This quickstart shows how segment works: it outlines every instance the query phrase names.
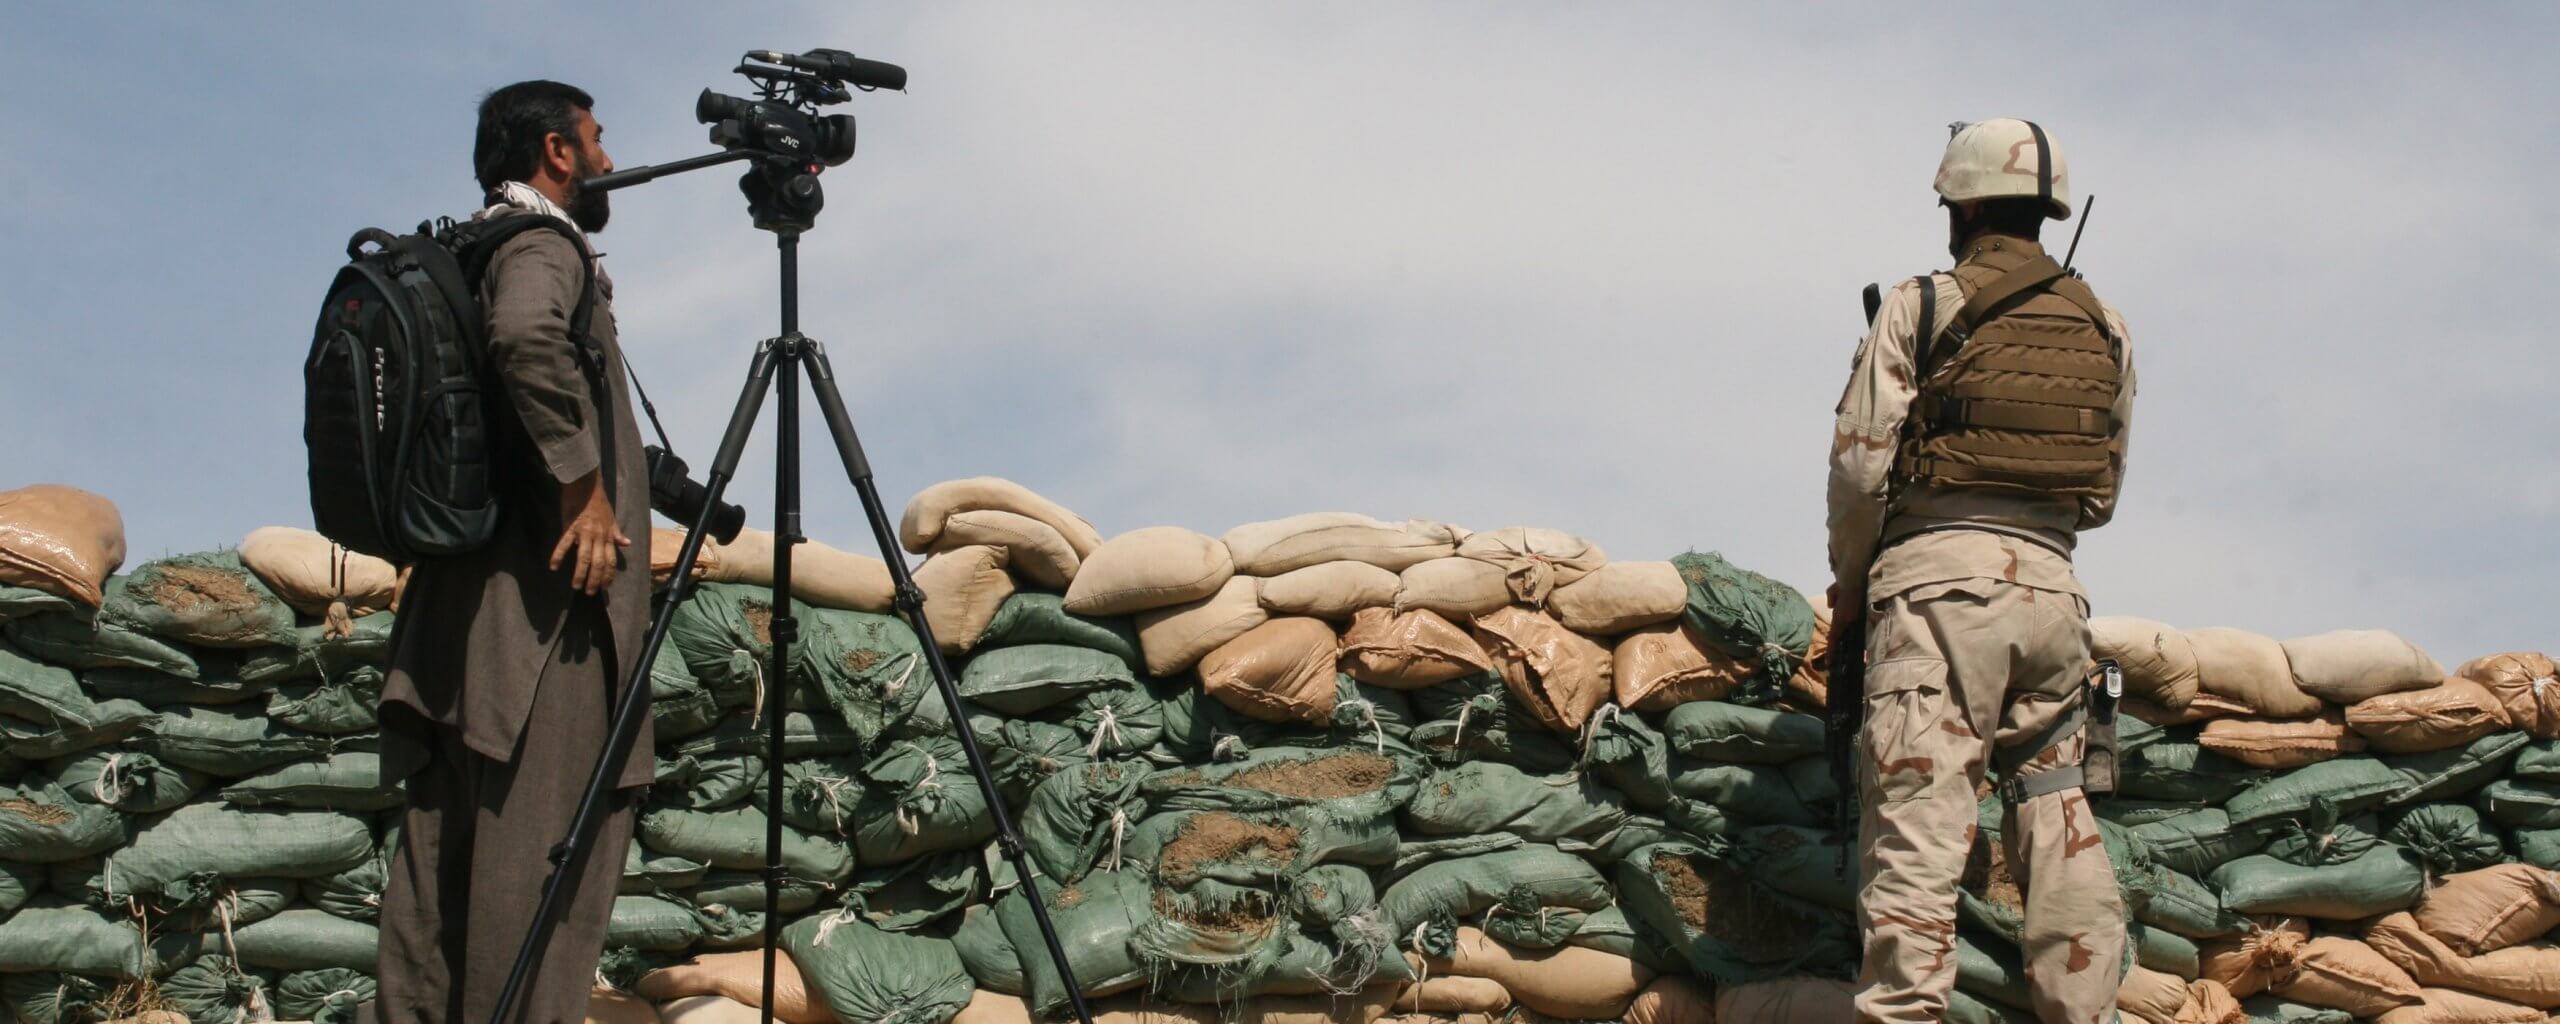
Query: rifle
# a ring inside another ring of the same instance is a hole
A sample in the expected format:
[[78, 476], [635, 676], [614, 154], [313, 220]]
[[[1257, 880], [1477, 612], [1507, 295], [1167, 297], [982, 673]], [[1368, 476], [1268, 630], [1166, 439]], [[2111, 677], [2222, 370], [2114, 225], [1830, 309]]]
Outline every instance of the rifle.
[[[1856, 831], [1857, 781], [1856, 759], [1857, 739], [1863, 720], [1863, 693], [1866, 665], [1866, 630], [1862, 621], [1866, 609], [1833, 609], [1833, 642], [1827, 653], [1825, 705], [1825, 758], [1838, 795], [1834, 804], [1833, 827], [1847, 845], [1853, 845]], [[1866, 285], [1863, 296], [1867, 321], [1871, 327], [1883, 301], [1879, 284]], [[1854, 615], [1859, 621], [1858, 629], [1839, 629], [1844, 614]], [[1850, 857], [1843, 856], [1838, 870], [1845, 875]]]

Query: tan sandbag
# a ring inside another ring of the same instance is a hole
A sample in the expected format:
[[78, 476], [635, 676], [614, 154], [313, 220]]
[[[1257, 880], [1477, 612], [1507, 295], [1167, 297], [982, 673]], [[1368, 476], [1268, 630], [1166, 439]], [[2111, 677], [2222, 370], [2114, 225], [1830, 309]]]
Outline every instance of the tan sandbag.
[[914, 582], [925, 600], [923, 613], [939, 647], [946, 653], [960, 653], [975, 649], [1001, 606], [1017, 589], [1013, 577], [1006, 570], [1007, 551], [990, 545], [973, 545], [947, 549], [931, 555], [913, 573]]
[[1544, 606], [1555, 588], [1571, 584], [1603, 566], [1608, 560], [1599, 545], [1555, 529], [1513, 527], [1470, 535], [1457, 549], [1457, 555], [1490, 564], [1502, 569], [1511, 599], [1534, 606]]
[[587, 1024], [661, 1024], [656, 1007], [646, 999], [599, 985], [592, 989], [585, 1017]]
[[1472, 631], [1503, 677], [1508, 690], [1549, 728], [1576, 735], [1592, 712], [1612, 699], [1613, 653], [1596, 642], [1571, 631], [1546, 614], [1514, 606], [1475, 618]]
[[1375, 1024], [1497, 1024], [1493, 1015], [1477, 1013], [1440, 1014], [1421, 1012], [1395, 1013], [1381, 1018]]
[[1020, 578], [1045, 591], [1064, 592], [1082, 564], [1079, 554], [1058, 530], [1046, 523], [1021, 514], [999, 509], [982, 509], [951, 514], [932, 549], [937, 552], [973, 545], [991, 545], [1005, 549], [1008, 565]]
[[1424, 609], [1460, 621], [1501, 608], [1511, 602], [1511, 594], [1503, 569], [1490, 563], [1467, 558], [1449, 557], [1419, 563], [1401, 571], [1394, 610]]
[[1138, 614], [1134, 623], [1149, 673], [1158, 676], [1172, 676], [1195, 666], [1205, 654], [1269, 620], [1258, 599], [1258, 581], [1250, 577], [1236, 576], [1210, 598]]
[[1428, 978], [1418, 983], [1405, 986], [1392, 1005], [1398, 1010], [1440, 1014], [1476, 1013], [1497, 1014], [1507, 1011], [1513, 1002], [1511, 994], [1499, 983], [1488, 978], [1448, 975]]
[[2485, 735], [2507, 728], [2509, 723], [2503, 704], [2486, 686], [2457, 675], [2443, 679], [2436, 685], [2426, 689], [2386, 694], [2363, 700], [2345, 709], [2346, 724], [2367, 739], [2375, 749], [2391, 753], [2416, 753], [2462, 746]]
[[1330, 724], [1335, 707], [1337, 639], [1330, 626], [1314, 617], [1273, 618], [1204, 655], [1197, 667], [1205, 692], [1241, 715], [1274, 723]]
[[104, 1022], [104, 1024], [191, 1024], [191, 1019], [182, 1012], [171, 1009], [157, 1009], [137, 1012], [127, 1016], [115, 1018]]
[[971, 999], [953, 1018], [950, 1024], [1034, 1024], [1034, 1018], [1025, 997], [979, 989], [973, 991]]
[[2344, 754], [2364, 750], [2365, 739], [2349, 730], [2339, 709], [2324, 709], [2318, 717], [2303, 719], [2221, 718], [2208, 721], [2200, 732], [2199, 743], [2206, 749], [2250, 766], [2268, 769], [2286, 769], [2328, 760]]
[[[675, 565], [688, 531], [654, 526], [651, 531], [650, 556], [650, 569], [653, 585], [663, 587], [672, 582], [675, 574]], [[719, 560], [718, 545], [707, 538], [696, 555], [691, 574], [697, 580], [709, 577]]]
[[2235, 998], [2245, 999], [2265, 991], [2276, 979], [2290, 975], [2309, 937], [2309, 929], [2301, 918], [2270, 918], [2254, 921], [2251, 932], [2238, 937], [2199, 943], [2202, 977], [2218, 982]]
[[1835, 979], [1798, 976], [1765, 980], [1719, 988], [1714, 1001], [1714, 1019], [1721, 1022], [1763, 1024], [1846, 1024], [1857, 1019], [1853, 1009], [1856, 986]]
[[383, 559], [349, 550], [315, 531], [271, 525], [254, 530], [239, 544], [241, 563], [296, 611], [341, 621], [388, 609], [398, 582], [399, 568]]
[[1358, 612], [1341, 640], [1340, 668], [1360, 683], [1400, 690], [1418, 689], [1494, 670], [1492, 660], [1475, 638], [1437, 613], [1419, 609], [1398, 612], [1374, 607]]
[[2482, 684], [2497, 696], [2513, 725], [2543, 739], [2560, 737], [2560, 667], [2547, 655], [2537, 652], [2516, 652], [2487, 656], [2469, 661], [2456, 670], [2456, 675]]
[[2447, 675], [2442, 666], [2422, 650], [2388, 630], [2340, 630], [2281, 642], [2295, 683], [2302, 691], [2336, 704], [2352, 704], [2378, 695], [2430, 687]]
[[2138, 697], [2172, 711], [2183, 709], [2199, 690], [2198, 663], [2185, 633], [2157, 621], [2126, 616], [2100, 616], [2089, 619], [2093, 659], [2115, 659], [2123, 670], [2125, 696]]
[[2420, 985], [2458, 989], [2543, 1009], [2560, 1009], [2560, 944], [2526, 943], [2466, 958], [2420, 928], [2411, 914], [2399, 911], [2372, 923], [2365, 936], [2368, 945], [2403, 969]]
[[2560, 873], [2523, 863], [2505, 863], [2444, 876], [2424, 893], [2411, 911], [2417, 925], [2461, 955], [2474, 956], [2539, 938], [2560, 926]]
[[1634, 998], [1622, 1017], [1622, 1024], [1717, 1024], [1715, 1001], [1698, 981], [1676, 975], [1665, 975], [1655, 979]]
[[1727, 699], [1755, 676], [1758, 667], [1702, 642], [1683, 624], [1668, 623], [1637, 630], [1619, 641], [1612, 655], [1614, 696], [1619, 706], [1636, 711], [1663, 711], [1687, 702]]
[[2398, 1008], [2374, 1018], [2374, 1024], [2539, 1024], [2545, 1019], [2541, 1010], [2449, 988], [2427, 987], [2421, 990], [2421, 1002]]
[[2187, 1001], [2175, 1019], [2177, 1024], [2249, 1024], [2250, 1018], [2238, 1001], [2221, 983], [2207, 979], [2196, 979], [2187, 984]]
[[1415, 952], [1405, 954], [1417, 973], [1488, 978], [1501, 984], [1519, 1005], [1544, 1015], [1572, 1020], [1616, 1020], [1625, 1012], [1638, 992], [1655, 979], [1655, 972], [1621, 955], [1572, 945], [1543, 950], [1518, 949], [1487, 937], [1477, 927], [1459, 926], [1454, 954], [1446, 959]]
[[2420, 986], [2407, 972], [2363, 942], [2337, 935], [2324, 935], [2307, 941], [2296, 956], [2292, 974], [2274, 979], [2267, 990], [2278, 997], [2302, 1004], [2344, 1010], [2361, 1019], [2377, 1016], [2397, 1007], [2418, 1002]]
[[1398, 986], [1380, 984], [1346, 996], [1257, 996], [1220, 1006], [1178, 1003], [1138, 992], [1091, 1002], [1094, 1024], [1371, 1024], [1385, 1016], [1398, 992]]
[[2148, 1024], [2175, 1024], [2179, 1013], [2189, 1001], [2188, 985], [2185, 979], [2134, 964], [2127, 968], [2115, 997], [2116, 1006], [2126, 1016]]
[[1239, 526], [1227, 532], [1223, 538], [1240, 574], [1271, 577], [1327, 562], [1353, 561], [1397, 572], [1420, 562], [1457, 554], [1458, 534], [1450, 525], [1422, 520], [1391, 523], [1354, 513], [1312, 513]]
[[[690, 961], [648, 972], [634, 986], [635, 994], [660, 1003], [688, 997], [721, 996], [753, 1008], [761, 1006], [763, 953], [759, 948], [732, 952], [700, 954]], [[787, 952], [777, 952], [774, 1017], [789, 1024], [835, 1024], [834, 1014], [823, 1002], [812, 998], [800, 969]]]
[[2283, 647], [2273, 639], [2245, 630], [2219, 627], [2190, 630], [2185, 635], [2197, 661], [2199, 690], [2229, 698], [2248, 708], [2249, 713], [2272, 718], [2298, 718], [2316, 715], [2322, 708], [2321, 700], [2295, 686]]
[[1573, 583], [1558, 586], [1549, 597], [1548, 610], [1570, 629], [1593, 636], [1610, 636], [1679, 618], [1685, 606], [1689, 589], [1676, 568], [1668, 562], [1614, 562], [1605, 564]]
[[2253, 710], [2235, 700], [2208, 693], [2200, 692], [2184, 709], [2170, 710], [2148, 701], [2130, 697], [2124, 698], [2120, 705], [2122, 712], [2152, 724], [2167, 726], [2199, 723], [2223, 717], [2254, 715]]
[[659, 1004], [658, 1011], [662, 1024], [761, 1024], [761, 1007], [718, 995], [704, 995], [679, 998]]
[[38, 484], [0, 493], [0, 584], [41, 590], [94, 608], [101, 604], [104, 582], [122, 566], [126, 552], [124, 524], [115, 505], [100, 495], [64, 485]]
[[1263, 580], [1259, 592], [1264, 607], [1273, 614], [1307, 616], [1334, 621], [1348, 620], [1365, 608], [1387, 609], [1393, 606], [1400, 580], [1395, 573], [1375, 565], [1354, 561], [1333, 561], [1297, 569]]
[[[818, 607], [885, 613], [894, 610], [895, 586], [886, 564], [877, 558], [849, 553], [813, 540], [804, 540], [792, 549], [792, 597]], [[727, 544], [716, 543], [716, 559], [703, 576], [706, 581], [770, 587], [774, 581], [773, 569], [775, 538], [770, 531], [748, 528]]]
[[[1827, 706], [1827, 679], [1831, 624], [1827, 598], [1822, 595], [1807, 595], [1814, 612], [1815, 623], [1807, 654], [1782, 687], [1781, 705], [1793, 710], [1821, 715]], [[1620, 662], [1615, 669], [1618, 685], [1623, 686], [1628, 667]]]
[[991, 477], [979, 477], [938, 483], [917, 494], [904, 509], [899, 531], [900, 542], [908, 552], [922, 554], [936, 547], [951, 517], [960, 513], [985, 510], [1007, 511], [1045, 523], [1058, 532], [1079, 558], [1087, 557], [1104, 542], [1092, 525], [1056, 503], [1012, 481]]
[[1222, 541], [1181, 527], [1162, 526], [1138, 529], [1113, 538], [1087, 556], [1065, 595], [1064, 608], [1071, 613], [1092, 617], [1134, 614], [1205, 599], [1216, 593], [1237, 573]]

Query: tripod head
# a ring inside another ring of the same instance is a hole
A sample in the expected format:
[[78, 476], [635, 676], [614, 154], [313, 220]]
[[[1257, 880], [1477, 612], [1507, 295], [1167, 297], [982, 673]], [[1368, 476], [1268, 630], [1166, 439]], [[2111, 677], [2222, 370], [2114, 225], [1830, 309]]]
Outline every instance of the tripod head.
[[734, 70], [755, 86], [752, 100], [704, 89], [697, 99], [695, 114], [721, 152], [660, 165], [638, 167], [582, 181], [582, 187], [609, 190], [700, 167], [740, 160], [753, 161], [740, 181], [755, 227], [768, 231], [798, 233], [812, 227], [825, 199], [817, 178], [825, 169], [849, 161], [856, 149], [856, 122], [851, 114], [820, 114], [820, 107], [850, 101], [854, 90], [903, 89], [907, 72], [897, 65], [862, 59], [842, 50], [817, 49], [799, 54], [771, 51], [749, 51]]

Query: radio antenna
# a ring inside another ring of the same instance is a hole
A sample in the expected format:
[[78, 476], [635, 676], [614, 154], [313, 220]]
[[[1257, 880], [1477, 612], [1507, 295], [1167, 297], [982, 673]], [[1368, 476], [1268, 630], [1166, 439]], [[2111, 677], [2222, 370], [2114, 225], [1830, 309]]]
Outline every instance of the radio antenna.
[[2076, 228], [2071, 242], [2067, 250], [2063, 268], [2066, 273], [2070, 271], [2076, 250], [2094, 207], [2096, 197], [2093, 194], [2084, 202], [2080, 211], [2080, 221]]

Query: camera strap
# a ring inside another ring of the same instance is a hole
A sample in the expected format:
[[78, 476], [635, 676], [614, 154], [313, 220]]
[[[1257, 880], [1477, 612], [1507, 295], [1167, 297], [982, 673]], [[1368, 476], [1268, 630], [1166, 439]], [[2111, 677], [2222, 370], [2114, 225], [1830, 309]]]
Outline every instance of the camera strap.
[[659, 441], [659, 446], [673, 454], [674, 449], [632, 363], [626, 348], [622, 353], [622, 364], [631, 382], [640, 405]]

